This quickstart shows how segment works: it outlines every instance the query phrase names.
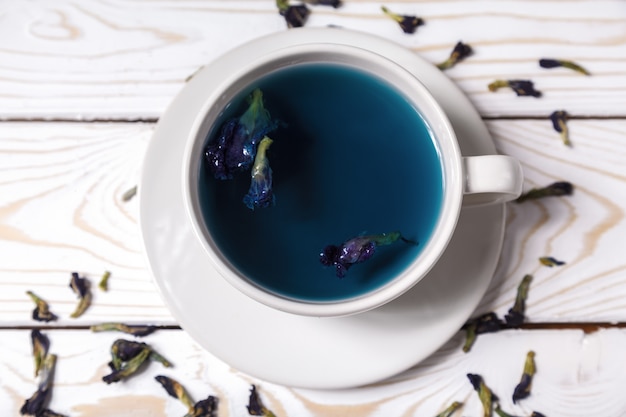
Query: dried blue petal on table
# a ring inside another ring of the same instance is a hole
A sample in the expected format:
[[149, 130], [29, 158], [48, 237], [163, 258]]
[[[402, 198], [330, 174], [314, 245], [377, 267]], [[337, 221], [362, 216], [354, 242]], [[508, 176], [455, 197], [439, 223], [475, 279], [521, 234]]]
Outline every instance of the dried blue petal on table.
[[456, 401], [455, 401], [447, 408], [442, 412], [437, 415], [436, 417], [451, 417], [455, 411], [456, 411], [461, 407], [463, 406], [463, 403]]
[[350, 267], [357, 263], [365, 262], [373, 256], [378, 246], [389, 245], [400, 240], [409, 243], [417, 244], [416, 243], [406, 239], [397, 231], [372, 235], [367, 235], [356, 237], [346, 241], [340, 245], [327, 245], [319, 255], [320, 261], [324, 266], [335, 266], [336, 274], [338, 277], [343, 278]]
[[37, 389], [33, 395], [28, 399], [24, 403], [20, 409], [20, 414], [36, 416], [43, 412], [51, 394], [53, 382], [55, 365], [57, 357], [53, 354], [48, 354], [44, 359], [38, 379], [39, 381]]
[[120, 381], [129, 377], [136, 373], [142, 366], [148, 360], [160, 362], [164, 367], [171, 367], [170, 362], [165, 359], [150, 346], [144, 343], [129, 341], [122, 339], [118, 339], [111, 345], [111, 362], [108, 363], [112, 373], [103, 377], [103, 381], [108, 384]]
[[463, 327], [466, 332], [466, 340], [463, 347], [463, 352], [469, 352], [479, 334], [490, 333], [496, 332], [502, 329], [504, 324], [497, 316], [494, 312], [489, 312], [468, 321]]
[[539, 188], [534, 188], [523, 194], [515, 201], [519, 203], [523, 202], [527, 200], [556, 196], [568, 196], [573, 194], [574, 187], [570, 182], [560, 181], [551, 184], [545, 187]]
[[573, 61], [556, 59], [547, 58], [543, 58], [539, 60], [539, 65], [543, 68], [550, 69], [560, 67], [568, 68], [577, 72], [588, 76], [592, 74], [583, 67]]
[[554, 111], [549, 117], [552, 123], [553, 127], [560, 135], [563, 143], [567, 146], [571, 146], [571, 143], [569, 139], [569, 131], [566, 123], [569, 116], [567, 112], [562, 110], [560, 111]]
[[278, 8], [280, 14], [284, 17], [288, 27], [291, 28], [295, 28], [304, 26], [309, 15], [310, 11], [305, 4], [293, 5], [289, 5], [289, 0], [276, 0], [276, 5]]
[[54, 321], [58, 319], [58, 317], [50, 311], [48, 303], [44, 300], [35, 294], [31, 291], [27, 291], [26, 294], [35, 302], [36, 306], [32, 313], [32, 318], [37, 321], [41, 321], [45, 322]]
[[418, 27], [425, 24], [424, 20], [419, 17], [411, 15], [402, 15], [391, 12], [386, 6], [380, 6], [383, 13], [398, 23], [400, 27], [404, 32], [408, 34], [412, 34], [416, 31]]
[[187, 408], [191, 412], [194, 406], [194, 402], [181, 384], [177, 381], [167, 376], [160, 375], [155, 377], [155, 380], [160, 383], [169, 395], [181, 401]]
[[330, 6], [334, 8], [337, 8], [341, 6], [341, 0], [304, 0], [304, 2], [308, 4], [315, 5]]
[[481, 376], [477, 374], [467, 374], [467, 376], [478, 395], [483, 407], [483, 417], [491, 417], [493, 409], [493, 405], [498, 399], [487, 386]]
[[44, 409], [35, 416], [38, 417], [67, 417], [67, 416], [63, 414], [57, 413], [49, 409]]
[[241, 117], [228, 120], [221, 128], [219, 137], [209, 143], [205, 151], [205, 156], [212, 174], [218, 179], [230, 179], [237, 172], [249, 169], [253, 163], [259, 141], [277, 126], [276, 122], [271, 120], [269, 111], [264, 107], [262, 90], [256, 88], [248, 98], [249, 106]]
[[109, 384], [120, 381], [129, 377], [136, 373], [148, 359], [152, 351], [148, 348], [144, 348], [136, 355], [128, 361], [120, 363], [119, 367], [113, 370], [111, 374], [106, 375], [102, 378], [105, 383]]
[[43, 334], [37, 329], [33, 329], [31, 332], [31, 336], [32, 348], [35, 366], [35, 376], [38, 376], [41, 369], [42, 369], [43, 365], [45, 359], [48, 354], [50, 343], [48, 337]]
[[550, 267], [559, 266], [565, 265], [565, 262], [558, 260], [553, 257], [539, 257], [539, 262], [543, 265]]
[[193, 409], [183, 417], [215, 417], [217, 412], [218, 401], [217, 397], [209, 395], [206, 399], [199, 401], [193, 405]]
[[157, 330], [157, 326], [147, 325], [128, 325], [121, 323], [101, 323], [103, 324], [91, 325], [90, 330], [94, 332], [113, 331], [117, 331], [121, 332], [135, 336], [141, 337], [146, 336], [152, 333]]
[[269, 137], [265, 136], [259, 143], [251, 173], [251, 183], [248, 192], [243, 199], [244, 204], [249, 208], [253, 210], [257, 208], [266, 208], [272, 206], [275, 201], [272, 184], [272, 170], [269, 164], [269, 160], [267, 157], [267, 151], [273, 142]]
[[534, 359], [535, 355], [534, 351], [529, 351], [527, 354], [523, 370], [523, 373], [520, 381], [514, 390], [512, 397], [513, 403], [515, 403], [520, 400], [526, 398], [530, 395], [532, 383], [532, 379], [536, 372], [536, 367]]
[[494, 92], [501, 88], [511, 88], [515, 92], [517, 96], [530, 96], [538, 98], [542, 95], [540, 91], [535, 90], [533, 81], [528, 80], [496, 80], [488, 85], [488, 90]]
[[98, 286], [102, 291], [108, 291], [108, 282], [111, 275], [111, 272], [109, 271], [105, 271], [103, 274], [99, 283]]
[[524, 323], [525, 317], [525, 313], [526, 301], [528, 296], [528, 292], [533, 276], [527, 273], [523, 278], [519, 285], [518, 285], [516, 298], [513, 306], [505, 316], [505, 321], [508, 326], [518, 326]]
[[473, 53], [471, 46], [460, 41], [455, 45], [449, 57], [444, 61], [436, 65], [439, 69], [444, 70], [452, 67], [462, 60], [469, 56]]
[[534, 411], [533, 411], [530, 416], [531, 417], [547, 417], [541, 413]]
[[247, 407], [248, 413], [249, 415], [269, 417], [275, 417], [275, 414], [264, 406], [262, 403], [255, 385], [252, 385], [250, 391], [249, 399]]
[[70, 316], [72, 318], [77, 318], [81, 316], [87, 309], [91, 304], [92, 297], [90, 289], [90, 281], [84, 277], [80, 277], [78, 273], [72, 272], [69, 286], [79, 298], [79, 302], [74, 311]]

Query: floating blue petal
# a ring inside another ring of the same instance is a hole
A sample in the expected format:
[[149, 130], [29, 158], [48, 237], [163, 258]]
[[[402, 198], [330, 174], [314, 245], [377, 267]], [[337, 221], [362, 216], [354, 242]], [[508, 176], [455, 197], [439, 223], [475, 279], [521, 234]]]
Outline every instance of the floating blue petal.
[[251, 172], [251, 182], [248, 193], [244, 196], [243, 201], [246, 206], [253, 210], [257, 208], [267, 208], [274, 204], [275, 200], [272, 187], [272, 172], [267, 155], [267, 151], [273, 141], [267, 136], [260, 141]]

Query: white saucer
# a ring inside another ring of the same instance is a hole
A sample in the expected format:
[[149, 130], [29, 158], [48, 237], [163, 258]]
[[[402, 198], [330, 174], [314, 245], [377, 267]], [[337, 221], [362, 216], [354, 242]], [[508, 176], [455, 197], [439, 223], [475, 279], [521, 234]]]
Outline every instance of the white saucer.
[[146, 154], [140, 191], [140, 220], [145, 248], [152, 272], [170, 311], [183, 328], [202, 346], [214, 355], [240, 371], [270, 382], [291, 386], [323, 389], [352, 387], [375, 382], [404, 371], [430, 355], [458, 331], [482, 298], [493, 275], [501, 250], [504, 231], [505, 205], [464, 209], [456, 233], [441, 260], [428, 276], [407, 293], [386, 306], [359, 315], [341, 318], [307, 318], [276, 311], [249, 299], [230, 286], [213, 268], [193, 232], [183, 204], [181, 173], [185, 140], [206, 95], [220, 80], [215, 75], [235, 64], [266, 53], [276, 48], [310, 42], [331, 42], [358, 46], [387, 56], [411, 71], [424, 83], [443, 107], [455, 128], [463, 155], [495, 154], [495, 147], [483, 122], [468, 100], [442, 72], [407, 49], [378, 37], [340, 29], [323, 28], [289, 30], [256, 40], [227, 54], [198, 72], [174, 100], [159, 122]]

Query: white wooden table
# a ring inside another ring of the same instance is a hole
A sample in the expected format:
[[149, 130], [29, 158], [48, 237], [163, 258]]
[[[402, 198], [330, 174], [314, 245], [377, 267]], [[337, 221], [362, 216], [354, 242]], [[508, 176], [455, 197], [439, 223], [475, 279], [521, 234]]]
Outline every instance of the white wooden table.
[[[392, 11], [421, 16], [427, 23], [410, 36], [380, 12], [381, 1], [345, 0], [342, 8], [312, 7], [307, 27], [334, 25], [365, 31], [396, 41], [435, 64], [445, 59], [458, 39], [470, 44], [476, 54], [445, 73], [466, 93], [483, 116], [500, 152], [517, 157], [524, 165], [526, 189], [564, 180], [575, 184], [574, 196], [509, 205], [504, 251], [491, 285], [474, 316], [491, 310], [502, 316], [512, 306], [518, 283], [526, 273], [534, 276], [527, 302], [527, 323], [520, 328], [480, 336], [469, 353], [462, 353], [463, 331], [430, 357], [404, 373], [374, 385], [338, 391], [296, 389], [257, 380], [233, 369], [199, 347], [174, 321], [160, 297], [142, 254], [137, 198], [122, 202], [123, 193], [138, 183], [143, 155], [159, 117], [193, 71], [231, 48], [265, 34], [287, 29], [272, 0], [228, 1], [95, 1], [0, 1], [0, 378], [0, 416], [15, 416], [36, 387], [30, 339], [32, 328], [43, 328], [58, 359], [50, 408], [68, 416], [178, 416], [187, 410], [151, 379], [164, 369], [152, 364], [140, 375], [120, 384], [104, 385], [110, 346], [120, 333], [91, 333], [89, 325], [108, 321], [162, 325], [162, 329], [144, 339], [176, 365], [166, 373], [180, 381], [197, 401], [212, 394], [219, 398], [218, 416], [244, 416], [251, 383], [257, 385], [264, 403], [279, 416], [436, 416], [455, 400], [465, 403], [453, 416], [482, 416], [482, 407], [465, 374], [478, 373], [501, 398], [502, 408], [513, 415], [528, 416], [534, 409], [548, 416], [626, 416], [626, 251], [626, 3], [622, 0], [487, 1], [400, 1], [385, 3]], [[71, 272], [76, 270], [96, 284], [105, 270], [112, 271], [108, 293], [94, 288], [93, 306], [80, 318], [70, 319], [77, 299], [68, 287]], [[509, 395], [519, 381], [526, 351], [535, 350], [537, 367], [530, 397], [514, 406]], [[487, 84], [495, 79], [533, 79], [543, 98], [517, 97], [510, 91], [488, 92]], [[25, 293], [30, 290], [46, 299], [60, 320], [46, 324], [31, 320], [32, 302]], [[540, 57], [573, 59], [593, 73], [587, 77], [566, 69], [541, 69], [536, 62]], [[569, 113], [571, 148], [565, 147], [548, 119], [550, 112], [563, 109]], [[568, 263], [552, 269], [538, 264], [539, 256], [553, 256]]]

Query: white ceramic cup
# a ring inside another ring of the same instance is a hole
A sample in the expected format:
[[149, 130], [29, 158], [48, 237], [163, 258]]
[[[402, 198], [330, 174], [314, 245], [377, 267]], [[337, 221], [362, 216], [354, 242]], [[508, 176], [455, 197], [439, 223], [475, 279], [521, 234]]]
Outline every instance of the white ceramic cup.
[[[298, 315], [324, 317], [343, 316], [368, 311], [391, 301], [410, 289], [424, 277], [437, 262], [445, 250], [454, 232], [460, 213], [464, 206], [502, 203], [516, 198], [521, 194], [523, 177], [518, 161], [505, 155], [462, 156], [454, 131], [446, 115], [423, 84], [408, 70], [384, 56], [365, 49], [338, 43], [317, 43], [313, 42], [295, 46], [278, 47], [272, 52], [250, 61], [239, 61], [230, 68], [223, 68], [216, 76], [221, 78], [218, 89], [208, 91], [203, 109], [198, 115], [187, 141], [182, 174], [184, 200], [192, 227], [210, 259], [220, 275], [234, 287], [251, 298], [269, 307]], [[221, 253], [203, 219], [198, 193], [200, 166], [209, 132], [224, 109], [235, 97], [255, 80], [274, 71], [287, 67], [308, 63], [324, 63], [347, 66], [366, 72], [390, 84], [416, 107], [431, 130], [441, 156], [444, 183], [441, 210], [434, 230], [429, 240], [420, 243], [422, 250], [406, 269], [385, 285], [361, 296], [333, 302], [313, 302], [290, 299], [266, 290], [243, 276]]]

